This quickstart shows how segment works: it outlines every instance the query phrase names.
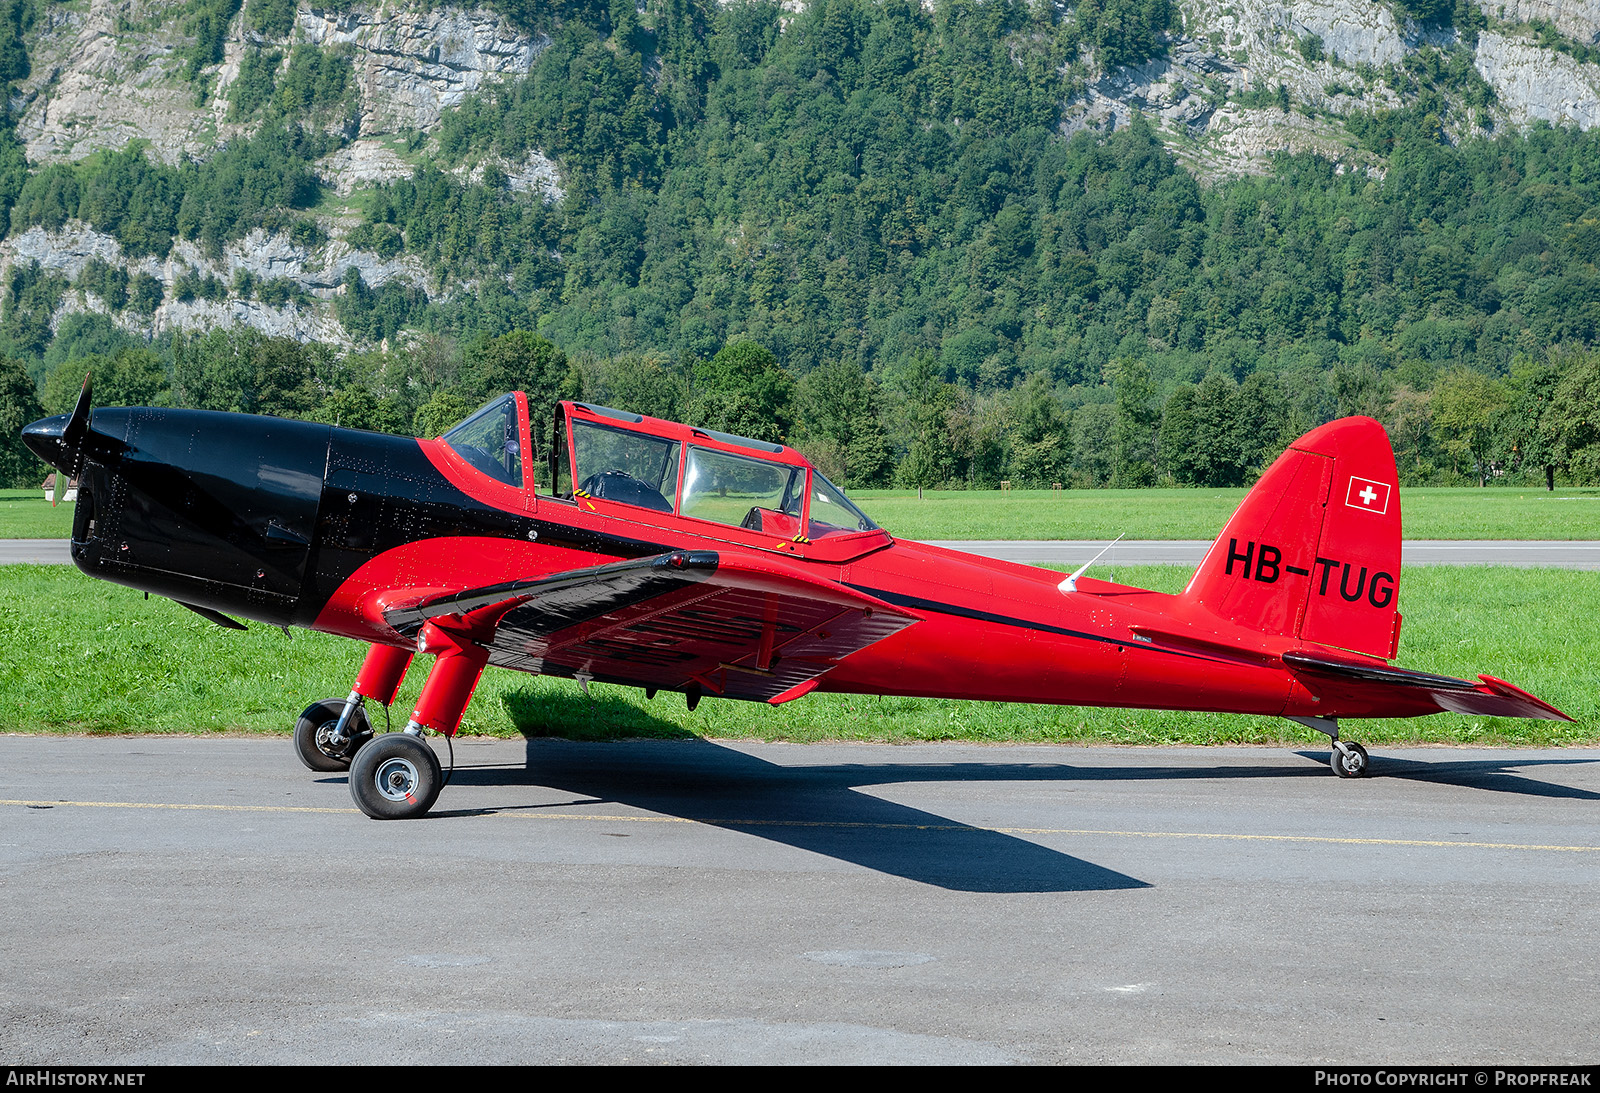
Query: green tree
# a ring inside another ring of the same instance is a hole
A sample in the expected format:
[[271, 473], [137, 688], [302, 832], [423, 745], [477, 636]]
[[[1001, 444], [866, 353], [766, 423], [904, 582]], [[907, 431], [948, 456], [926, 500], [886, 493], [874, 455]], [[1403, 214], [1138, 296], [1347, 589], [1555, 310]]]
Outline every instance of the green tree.
[[1581, 362], [1582, 353], [1566, 355], [1554, 354], [1544, 361], [1536, 361], [1524, 354], [1513, 359], [1511, 375], [1507, 384], [1508, 405], [1503, 428], [1504, 439], [1518, 464], [1543, 478], [1547, 491], [1553, 491], [1556, 470], [1566, 467], [1566, 453], [1562, 440], [1562, 417], [1555, 407], [1555, 398], [1565, 371], [1571, 370]]
[[1600, 352], [1590, 351], [1571, 356], [1552, 398], [1552, 408], [1559, 423], [1560, 450], [1569, 471], [1575, 479], [1584, 484], [1600, 483]]
[[413, 434], [420, 437], [440, 437], [466, 418], [475, 408], [474, 403], [455, 392], [445, 388], [437, 391], [417, 409], [413, 421]]
[[22, 362], [8, 357], [0, 357], [0, 482], [9, 487], [37, 487], [49, 469], [23, 445], [20, 433], [25, 426], [45, 416], [26, 368]]
[[1158, 439], [1158, 464], [1161, 472], [1182, 485], [1194, 485], [1196, 480], [1193, 456], [1197, 426], [1194, 385], [1181, 384], [1172, 390], [1163, 408]]
[[709, 361], [694, 365], [693, 384], [687, 416], [690, 424], [773, 442], [783, 442], [793, 428], [793, 382], [771, 352], [752, 341], [736, 341], [726, 346]]
[[1506, 392], [1500, 383], [1476, 371], [1458, 368], [1447, 372], [1436, 385], [1431, 398], [1433, 428], [1445, 451], [1452, 458], [1452, 469], [1458, 474], [1469, 467], [1480, 487], [1485, 486], [1492, 472], [1491, 463], [1499, 438], [1500, 417], [1506, 406]]
[[1206, 487], [1231, 487], [1243, 484], [1254, 453], [1249, 450], [1239, 414], [1237, 385], [1230, 376], [1214, 371], [1207, 375], [1195, 389], [1193, 409], [1195, 422], [1190, 458], [1195, 484]]
[[884, 483], [891, 468], [888, 441], [882, 420], [876, 383], [851, 361], [834, 361], [811, 371], [795, 385], [796, 444], [827, 476], [849, 487], [864, 487]]
[[127, 347], [108, 355], [96, 354], [60, 361], [47, 372], [41, 401], [51, 414], [68, 413], [76, 404], [86, 375], [91, 378], [95, 406], [146, 406], [163, 404], [167, 397], [168, 379], [165, 367], [156, 352], [144, 347]]
[[667, 420], [678, 420], [683, 416], [685, 387], [681, 374], [654, 357], [628, 355], [616, 358], [594, 358], [581, 362], [584, 378], [584, 400]]
[[1391, 401], [1386, 425], [1403, 485], [1425, 484], [1431, 479], [1434, 469], [1431, 457], [1433, 452], [1432, 406], [1429, 394], [1403, 385], [1395, 390]]
[[1036, 372], [1014, 393], [1011, 420], [1011, 474], [1023, 488], [1044, 488], [1068, 479], [1072, 461], [1070, 422], [1055, 394], [1053, 379], [1045, 372]]
[[36, 260], [25, 264], [18, 262], [11, 267], [0, 306], [4, 310], [0, 322], [0, 336], [18, 352], [36, 359], [44, 354], [52, 336], [51, 325], [55, 310], [67, 287], [67, 281], [58, 274], [43, 269]]
[[359, 384], [340, 389], [324, 402], [316, 415], [317, 419], [340, 427], [405, 435], [408, 424], [404, 412], [397, 399], [391, 397], [381, 398], [367, 385]]
[[1116, 468], [1116, 444], [1117, 420], [1116, 407], [1110, 403], [1091, 403], [1077, 408], [1072, 417], [1072, 429], [1074, 464], [1080, 482], [1087, 487], [1103, 487], [1111, 484]]
[[214, 329], [201, 336], [179, 336], [173, 341], [172, 399], [177, 406], [272, 415], [309, 420], [314, 419], [324, 400], [337, 389], [338, 358], [330, 346], [297, 342], [290, 338], [269, 336], [249, 327]]
[[558, 400], [577, 397], [581, 391], [582, 377], [573, 367], [565, 353], [537, 334], [524, 330], [518, 330], [496, 337], [481, 337], [469, 345], [465, 354], [462, 386], [465, 394], [481, 403], [504, 392], [519, 390], [527, 395], [536, 466], [547, 457], [551, 431], [548, 427]]
[[952, 433], [951, 418], [956, 408], [956, 390], [940, 377], [937, 361], [930, 352], [913, 354], [899, 379], [904, 398], [902, 410], [904, 432], [909, 436], [909, 445], [895, 475], [902, 485], [917, 489], [919, 498], [925, 489], [940, 485], [959, 476], [958, 446]]
[[1123, 357], [1114, 367], [1113, 388], [1116, 400], [1115, 455], [1114, 483], [1120, 487], [1140, 487], [1152, 485], [1154, 481], [1154, 448], [1157, 411], [1154, 406], [1155, 391], [1146, 361]]
[[151, 274], [140, 272], [130, 279], [129, 304], [139, 315], [152, 316], [162, 302], [164, 294], [162, 282]]
[[1276, 459], [1294, 438], [1289, 422], [1289, 407], [1282, 383], [1276, 374], [1255, 371], [1239, 384], [1237, 396], [1237, 427], [1248, 479], [1260, 474]]

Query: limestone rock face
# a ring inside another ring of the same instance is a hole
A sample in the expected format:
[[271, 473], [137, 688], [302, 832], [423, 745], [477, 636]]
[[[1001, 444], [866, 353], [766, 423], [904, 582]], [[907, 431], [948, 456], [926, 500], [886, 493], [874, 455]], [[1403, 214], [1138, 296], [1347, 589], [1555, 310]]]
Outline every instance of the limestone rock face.
[[412, 10], [401, 4], [380, 3], [373, 7], [354, 6], [344, 11], [304, 6], [296, 12], [297, 27], [306, 41], [321, 45], [342, 44], [352, 46], [363, 103], [362, 136], [411, 128], [427, 130], [438, 124], [442, 112], [455, 106], [487, 83], [526, 74], [551, 40], [546, 36], [524, 34], [503, 16], [483, 8]]
[[1486, 32], [1479, 35], [1474, 67], [1495, 90], [1499, 104], [1515, 124], [1522, 126], [1541, 120], [1556, 125], [1575, 125], [1586, 130], [1600, 124], [1600, 66], [1580, 63], [1566, 54], [1544, 50], [1530, 41]]
[[[133, 332], [144, 333], [183, 329], [205, 330], [215, 325], [246, 324], [270, 334], [348, 345], [350, 340], [325, 305], [341, 292], [347, 272], [354, 267], [368, 286], [376, 289], [393, 280], [419, 285], [426, 283], [426, 271], [416, 259], [404, 254], [388, 261], [336, 239], [310, 250], [281, 233], [256, 230], [224, 247], [216, 259], [192, 242], [179, 239], [165, 258], [128, 258], [115, 238], [79, 221], [70, 221], [56, 232], [34, 227], [0, 242], [0, 269], [37, 262], [43, 270], [75, 281], [93, 258], [124, 267], [130, 276], [147, 273], [162, 282], [163, 300], [151, 318], [126, 310], [112, 314], [98, 298], [69, 290], [58, 309], [57, 319], [74, 312], [91, 311], [109, 314], [115, 324]], [[309, 307], [292, 302], [278, 308], [253, 300], [178, 300], [177, 283], [183, 276], [213, 277], [230, 286], [241, 270], [261, 281], [287, 279], [312, 299]]]
[[[44, 12], [44, 26], [30, 47], [33, 72], [21, 87], [28, 101], [17, 126], [34, 161], [76, 160], [101, 148], [121, 148], [131, 139], [148, 140], [153, 153], [165, 163], [209, 153], [217, 141], [246, 130], [229, 122], [227, 94], [247, 45], [254, 41], [242, 15], [235, 18], [224, 46], [225, 57], [208, 78], [215, 92], [207, 102], [182, 75], [187, 39], [181, 29], [183, 5], [179, 0], [91, 0], [83, 12], [51, 4]], [[361, 94], [361, 136], [435, 127], [442, 113], [489, 83], [526, 74], [549, 43], [549, 37], [522, 32], [503, 16], [484, 8], [421, 8], [405, 0], [385, 0], [375, 5], [355, 5], [340, 11], [311, 6], [298, 8], [292, 41], [349, 48]]]
[[1600, 44], [1600, 0], [1474, 0], [1490, 19], [1514, 24], [1535, 21], [1549, 22], [1562, 33], [1586, 45]]
[[[1579, 45], [1600, 42], [1600, 0], [1476, 0], [1489, 22], [1488, 30], [1466, 40], [1449, 26], [1420, 26], [1396, 14], [1396, 6], [1377, 0], [1177, 0], [1184, 24], [1163, 58], [1111, 72], [1092, 73], [1083, 94], [1066, 108], [1064, 130], [1124, 125], [1136, 110], [1155, 122], [1170, 150], [1205, 181], [1268, 169], [1272, 155], [1280, 151], [1313, 151], [1349, 168], [1382, 173], [1382, 164], [1356, 148], [1338, 117], [1404, 106], [1410, 93], [1403, 78], [1393, 87], [1394, 69], [1420, 50], [1469, 51], [1477, 72], [1496, 94], [1488, 107], [1456, 108], [1443, 122], [1448, 139], [1461, 139], [1506, 126], [1521, 128], [1538, 121], [1589, 128], [1600, 123], [1600, 66], [1540, 45], [1528, 21], [1548, 22]], [[1262, 109], [1262, 97], [1276, 98], [1279, 86], [1293, 106], [1290, 111]]]
[[18, 88], [27, 103], [16, 126], [32, 161], [76, 160], [103, 148], [121, 148], [134, 139], [146, 140], [155, 156], [167, 163], [208, 151], [212, 141], [206, 131], [211, 112], [195, 105], [193, 90], [175, 76], [181, 64], [175, 55], [176, 43], [171, 32], [119, 30], [119, 16], [125, 15], [127, 0], [91, 0], [85, 11], [50, 4], [43, 11], [37, 41], [30, 44], [31, 74]]
[[[185, 24], [187, 0], [78, 0], [44, 5], [26, 41], [32, 72], [14, 87], [17, 129], [35, 165], [63, 162], [144, 140], [152, 157], [170, 164], [211, 155], [221, 144], [250, 135], [263, 120], [230, 115], [230, 92], [250, 51], [266, 46], [289, 57], [296, 46], [315, 45], [348, 55], [358, 95], [355, 117], [314, 122], [338, 127], [344, 141], [316, 167], [332, 198], [309, 212], [326, 240], [308, 248], [283, 233], [256, 231], [212, 254], [181, 240], [165, 258], [129, 258], [111, 236], [70, 221], [56, 232], [33, 227], [0, 241], [0, 277], [15, 263], [33, 263], [73, 280], [93, 258], [161, 279], [167, 295], [152, 319], [119, 312], [112, 321], [144, 332], [242, 322], [270, 332], [346, 344], [332, 306], [351, 268], [372, 288], [395, 282], [434, 292], [421, 261], [403, 254], [388, 261], [347, 241], [361, 220], [359, 190], [410, 176], [437, 146], [431, 138], [446, 115], [477, 92], [528, 73], [551, 43], [486, 7], [453, 5], [444, 0], [301, 0], [286, 40], [264, 41], [251, 29], [249, 0], [228, 29], [220, 59], [191, 80], [185, 70], [194, 42]], [[1600, 0], [1475, 0], [1489, 26], [1464, 40], [1450, 27], [1422, 27], [1406, 19], [1395, 0], [1174, 0], [1181, 18], [1162, 57], [1107, 71], [1087, 51], [1072, 70], [1083, 77], [1083, 91], [1064, 106], [1061, 132], [1115, 129], [1142, 115], [1185, 167], [1205, 183], [1268, 169], [1279, 151], [1313, 152], [1348, 170], [1379, 178], [1387, 165], [1352, 139], [1344, 119], [1416, 101], [1403, 66], [1421, 51], [1443, 50], [1456, 62], [1470, 57], [1475, 85], [1442, 88], [1451, 105], [1440, 119], [1445, 140], [1543, 123], [1600, 126], [1600, 66], [1541, 45], [1537, 24], [1548, 25], [1579, 46], [1600, 46]], [[446, 166], [462, 181], [477, 181], [493, 166], [511, 190], [563, 201], [559, 164], [536, 151], [516, 163], [490, 156]], [[302, 303], [275, 308], [253, 300], [176, 300], [179, 279], [211, 276], [229, 285], [243, 271], [262, 281], [289, 279], [303, 295]], [[58, 312], [106, 310], [104, 301], [72, 290]], [[782, 0], [784, 26], [805, 0]], [[1484, 97], [1477, 76], [1495, 93]]]
[[[37, 261], [43, 270], [59, 273], [70, 280], [78, 277], [91, 259], [98, 258], [110, 264], [124, 264], [124, 255], [115, 237], [96, 231], [86, 224], [72, 220], [60, 232], [48, 232], [44, 228], [34, 227], [0, 242], [0, 261], [8, 266], [18, 261], [25, 263]], [[138, 262], [130, 267], [130, 273], [140, 271]]]

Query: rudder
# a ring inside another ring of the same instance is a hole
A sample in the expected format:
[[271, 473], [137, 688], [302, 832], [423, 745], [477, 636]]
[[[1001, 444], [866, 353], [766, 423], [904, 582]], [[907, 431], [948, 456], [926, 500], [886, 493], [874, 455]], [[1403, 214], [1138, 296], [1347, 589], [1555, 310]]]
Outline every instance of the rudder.
[[1401, 553], [1401, 520], [1397, 474], [1392, 449], [1382, 425], [1371, 418], [1353, 417], [1322, 425], [1291, 444], [1249, 492], [1207, 554], [1183, 593], [1183, 598], [1237, 624], [1266, 633], [1294, 636], [1309, 642], [1390, 659], [1395, 655], [1399, 631], [1398, 597]]

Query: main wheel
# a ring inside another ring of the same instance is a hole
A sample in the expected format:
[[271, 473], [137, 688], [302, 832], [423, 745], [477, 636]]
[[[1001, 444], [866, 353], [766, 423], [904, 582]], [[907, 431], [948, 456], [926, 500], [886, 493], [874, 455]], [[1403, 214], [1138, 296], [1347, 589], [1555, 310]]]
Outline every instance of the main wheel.
[[1362, 745], [1355, 743], [1345, 743], [1343, 749], [1336, 745], [1330, 757], [1330, 764], [1334, 772], [1341, 777], [1350, 778], [1365, 777], [1369, 771], [1369, 761], [1367, 753]]
[[344, 699], [327, 699], [308, 706], [298, 718], [294, 731], [295, 748], [302, 762], [308, 769], [318, 772], [334, 772], [347, 770], [355, 753], [373, 734], [364, 709], [358, 707], [347, 726], [347, 741], [341, 746], [335, 747], [330, 740], [346, 705]]
[[355, 803], [368, 817], [376, 819], [402, 819], [422, 816], [432, 807], [442, 787], [442, 769], [432, 748], [420, 736], [397, 732], [376, 737], [358, 751], [350, 767], [350, 790]]

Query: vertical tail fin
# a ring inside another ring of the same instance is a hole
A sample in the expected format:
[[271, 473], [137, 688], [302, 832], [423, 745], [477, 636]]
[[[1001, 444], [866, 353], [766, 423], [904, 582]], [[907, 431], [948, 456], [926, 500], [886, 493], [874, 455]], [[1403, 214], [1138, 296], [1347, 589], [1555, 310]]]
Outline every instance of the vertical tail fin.
[[1392, 450], [1381, 423], [1361, 416], [1319, 426], [1292, 444], [1266, 471], [1235, 512], [1190, 581], [1183, 598], [1244, 627], [1388, 659], [1395, 657], [1401, 620], [1397, 609], [1401, 553], [1401, 518], [1397, 475]]

